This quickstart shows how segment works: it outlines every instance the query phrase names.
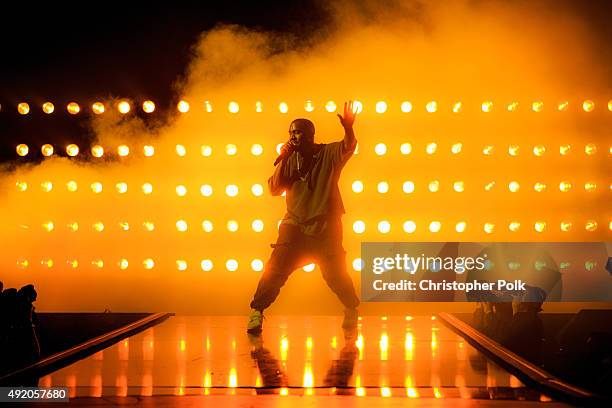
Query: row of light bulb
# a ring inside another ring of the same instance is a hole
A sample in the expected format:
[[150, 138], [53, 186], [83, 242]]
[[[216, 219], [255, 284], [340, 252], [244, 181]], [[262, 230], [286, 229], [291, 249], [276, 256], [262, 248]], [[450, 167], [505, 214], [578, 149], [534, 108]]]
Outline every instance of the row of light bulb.
[[[261, 219], [256, 219], [251, 222], [251, 229], [255, 232], [262, 232], [264, 229], [264, 223]], [[176, 231], [185, 232], [189, 230], [189, 226], [187, 221], [182, 219], [175, 222]], [[226, 229], [231, 232], [237, 232], [239, 228], [239, 223], [235, 220], [230, 220], [226, 222]], [[202, 231], [207, 232], [212, 232], [214, 228], [213, 222], [209, 220], [205, 220], [201, 222]], [[48, 221], [42, 224], [42, 228], [47, 232], [51, 232], [55, 230], [57, 225], [52, 221]], [[92, 229], [97, 232], [102, 232], [106, 230], [106, 226], [103, 222], [99, 221], [91, 225]], [[151, 232], [157, 228], [154, 222], [149, 221], [145, 221], [141, 224], [144, 230]], [[131, 227], [130, 223], [124, 221], [116, 223], [120, 231], [130, 231]], [[79, 231], [81, 225], [77, 222], [72, 222], [67, 224], [66, 225], [67, 229], [73, 232]], [[22, 225], [22, 228], [29, 229], [28, 225]], [[277, 223], [277, 229], [280, 225], [280, 219]]]
[[[230, 197], [236, 197], [239, 192], [239, 187], [234, 184], [225, 185], [225, 194]], [[208, 184], [202, 184], [199, 189], [201, 196], [209, 197], [213, 195], [213, 187]], [[264, 185], [256, 183], [252, 185], [250, 190], [253, 196], [262, 196], [264, 192]], [[125, 182], [119, 182], [114, 185], [115, 191], [120, 194], [124, 194], [128, 192], [128, 184]], [[104, 187], [101, 182], [94, 182], [89, 185], [92, 192], [98, 194], [103, 192]], [[178, 196], [182, 197], [187, 195], [189, 189], [184, 185], [177, 185], [174, 190]], [[152, 183], [145, 183], [140, 186], [143, 194], [148, 195], [152, 194], [154, 189]], [[54, 184], [50, 181], [43, 181], [40, 185], [43, 192], [51, 192], [54, 188]], [[21, 192], [26, 192], [29, 188], [29, 183], [22, 181], [16, 181], [16, 189]], [[78, 183], [73, 180], [66, 182], [66, 189], [71, 192], [78, 192]]]
[[[377, 223], [377, 231], [383, 234], [391, 233], [391, 223], [387, 220], [382, 220]], [[355, 220], [352, 225], [353, 232], [357, 234], [362, 234], [366, 232], [366, 223], [362, 220]], [[417, 228], [417, 223], [412, 220], [408, 220], [402, 223], [403, 231], [410, 234], [416, 232]], [[432, 221], [425, 224], [429, 232], [436, 233], [442, 231], [442, 223], [439, 221]], [[175, 226], [177, 231], [186, 233], [189, 229], [189, 224], [184, 218], [176, 221]], [[548, 228], [548, 222], [541, 220], [533, 223], [533, 230], [537, 232], [545, 232]], [[253, 232], [262, 232], [265, 225], [263, 221], [259, 219], [254, 219], [250, 225]], [[588, 220], [584, 225], [584, 229], [589, 232], [593, 232], [597, 230], [600, 224], [595, 220]], [[568, 232], [572, 230], [574, 226], [573, 222], [569, 221], [562, 221], [559, 225], [559, 230], [563, 232]], [[514, 220], [507, 224], [508, 231], [517, 232], [521, 229], [522, 225], [520, 221]], [[230, 220], [226, 222], [226, 227], [229, 232], [237, 232], [239, 229], [239, 223], [235, 220]], [[495, 223], [488, 222], [481, 225], [484, 232], [489, 234], [494, 232], [497, 227]], [[209, 220], [205, 220], [201, 222], [201, 227], [204, 232], [212, 232], [214, 228], [213, 222]], [[467, 222], [461, 221], [454, 224], [454, 231], [461, 233], [466, 231], [468, 226]], [[56, 228], [54, 221], [48, 221], [42, 224], [43, 229], [48, 232], [54, 231]], [[105, 224], [101, 222], [97, 222], [92, 225], [93, 230], [97, 232], [103, 232], [106, 228]], [[155, 230], [155, 224], [150, 221], [146, 221], [141, 224], [145, 230], [150, 232]], [[130, 224], [127, 222], [119, 222], [118, 224], [120, 231], [130, 231]], [[76, 222], [72, 222], [66, 225], [68, 229], [74, 232], [79, 231], [79, 224]], [[612, 221], [609, 222], [609, 228], [612, 232]], [[276, 227], [279, 228], [281, 221], [277, 221]], [[30, 228], [24, 225], [23, 228]]]
[[[402, 230], [406, 233], [411, 234], [416, 232], [417, 228], [416, 221], [408, 220], [402, 224]], [[379, 233], [386, 234], [391, 232], [391, 223], [385, 219], [377, 223], [377, 229]], [[439, 233], [442, 229], [442, 223], [439, 221], [433, 221], [425, 223], [428, 231], [432, 233]], [[353, 231], [357, 234], [363, 234], [366, 230], [366, 224], [363, 220], [358, 220], [353, 223]], [[533, 225], [533, 231], [540, 233], [545, 231], [549, 228], [546, 221], [536, 221]], [[497, 229], [496, 223], [487, 222], [482, 225], [482, 229], [485, 233], [490, 234], [494, 233]], [[584, 225], [584, 229], [589, 232], [595, 232], [598, 228], [598, 222], [594, 220], [588, 220]], [[570, 221], [562, 221], [559, 225], [559, 230], [563, 232], [568, 232], [572, 230], [575, 225]], [[460, 221], [454, 224], [454, 230], [459, 233], [466, 232], [468, 225], [466, 221]], [[521, 228], [522, 224], [518, 221], [512, 221], [506, 226], [510, 232], [518, 232]], [[609, 230], [612, 231], [612, 220], [609, 223]]]
[[[379, 156], [384, 156], [390, 151], [386, 143], [377, 143], [374, 147], [374, 153]], [[427, 155], [432, 155], [440, 151], [439, 144], [435, 142], [426, 143], [424, 151]], [[100, 158], [104, 156], [106, 150], [100, 145], [93, 145], [90, 150], [92, 157]], [[43, 144], [40, 149], [43, 156], [50, 157], [56, 152], [53, 144]], [[71, 157], [76, 157], [80, 152], [79, 146], [75, 144], [68, 144], [65, 148], [66, 154]], [[121, 157], [129, 156], [131, 151], [128, 145], [123, 144], [116, 147], [116, 154]], [[23, 143], [16, 146], [17, 156], [26, 157], [30, 152], [30, 147]], [[399, 152], [403, 155], [410, 155], [413, 151], [413, 144], [405, 142], [400, 145]], [[546, 153], [547, 147], [543, 145], [534, 145], [531, 150], [534, 156], [541, 157]], [[142, 148], [142, 154], [146, 157], [151, 157], [155, 155], [155, 146], [145, 144]], [[261, 156], [264, 151], [263, 145], [256, 143], [251, 146], [250, 153], [254, 156]], [[507, 148], [508, 155], [515, 157], [520, 155], [521, 145], [513, 144]], [[590, 156], [595, 154], [598, 150], [597, 144], [589, 143], [584, 146], [584, 153]], [[236, 156], [239, 148], [234, 144], [226, 144], [225, 153], [229, 156]], [[210, 145], [201, 145], [200, 154], [205, 157], [211, 157], [213, 150]], [[179, 158], [187, 155], [187, 148], [181, 144], [177, 144], [174, 149]], [[463, 150], [463, 142], [453, 143], [450, 150], [452, 154], [460, 154]], [[570, 144], [559, 145], [559, 155], [566, 156], [571, 152], [572, 148]], [[492, 145], [487, 145], [482, 148], [482, 154], [488, 156], [493, 155], [496, 148]], [[278, 143], [275, 149], [278, 155], [284, 143]], [[354, 153], [359, 155], [359, 143]], [[609, 146], [609, 153], [612, 154], [612, 146]]]
[[[257, 258], [253, 258], [249, 263], [250, 269], [256, 272], [261, 272], [264, 268], [264, 260]], [[202, 259], [199, 263], [199, 269], [206, 272], [213, 270], [214, 264], [213, 259]], [[232, 258], [225, 260], [225, 270], [232, 272], [238, 270], [239, 266], [238, 260]], [[177, 271], [186, 271], [189, 267], [189, 262], [183, 259], [176, 259], [175, 264]], [[361, 271], [363, 268], [363, 260], [360, 258], [354, 258], [351, 263], [353, 271]], [[150, 270], [156, 266], [154, 258], [146, 258], [141, 263], [144, 269]], [[114, 264], [120, 269], [123, 270], [129, 269], [130, 263], [127, 258], [122, 258]], [[514, 271], [519, 270], [523, 266], [520, 262], [514, 261], [509, 261], [505, 264], [507, 268]], [[55, 261], [50, 258], [40, 259], [40, 264], [47, 268], [51, 268], [55, 266]], [[99, 258], [92, 259], [90, 264], [97, 268], [101, 269], [105, 267], [105, 261]], [[70, 268], [79, 268], [80, 262], [76, 259], [66, 259], [66, 265]], [[18, 267], [24, 269], [30, 267], [30, 261], [26, 259], [20, 259], [16, 262]], [[595, 268], [596, 262], [592, 260], [587, 260], [583, 263], [585, 270], [590, 271]], [[532, 265], [537, 270], [541, 270], [547, 266], [547, 262], [535, 260]], [[306, 272], [313, 272], [316, 266], [315, 262], [302, 266], [302, 270]], [[563, 270], [571, 268], [571, 262], [564, 261], [559, 263], [559, 268]], [[494, 265], [492, 261], [487, 261], [487, 269], [493, 269]]]
[[[259, 272], [263, 270], [264, 266], [264, 262], [260, 259], [255, 258], [250, 263], [252, 270]], [[200, 261], [200, 268], [204, 271], [211, 271], [214, 266], [212, 259], [204, 259]], [[225, 263], [225, 269], [232, 272], [238, 270], [238, 261], [234, 259], [228, 259]], [[156, 264], [154, 258], [147, 258], [142, 261], [143, 268], [149, 270], [155, 268]], [[116, 264], [120, 270], [125, 270], [129, 268], [130, 263], [127, 258], [121, 258]], [[102, 269], [105, 265], [104, 259], [96, 258], [89, 263], [97, 268]], [[181, 271], [187, 270], [188, 264], [186, 260], [176, 260], [176, 268]], [[55, 267], [55, 261], [50, 258], [40, 260], [40, 264], [48, 268]], [[30, 267], [30, 261], [26, 259], [21, 259], [17, 261], [17, 266], [24, 269]], [[80, 264], [77, 259], [67, 259], [66, 264], [71, 268], [78, 268]], [[315, 264], [310, 264], [303, 267], [304, 271], [309, 272], [314, 271]]]
[[[238, 196], [240, 190], [237, 184], [229, 184], [225, 186], [225, 194], [229, 197], [234, 197]], [[402, 184], [402, 191], [406, 194], [411, 194], [415, 192], [416, 186], [413, 181], [404, 181]], [[387, 194], [390, 190], [390, 184], [386, 181], [381, 181], [376, 184], [376, 191], [381, 194]], [[199, 189], [200, 194], [205, 197], [209, 197], [213, 195], [214, 191], [213, 187], [208, 184], [202, 184]], [[251, 186], [250, 191], [253, 196], [259, 197], [263, 195], [264, 191], [264, 185], [256, 183]], [[427, 183], [427, 190], [432, 193], [440, 191], [441, 185], [440, 180], [432, 180]], [[351, 188], [354, 193], [362, 193], [365, 189], [365, 184], [360, 180], [356, 180], [351, 183]], [[569, 192], [574, 188], [573, 183], [568, 181], [561, 181], [558, 185], [559, 192]], [[459, 193], [466, 191], [466, 183], [463, 181], [456, 181], [452, 182], [452, 190]], [[124, 194], [128, 192], [128, 184], [125, 182], [119, 182], [114, 185], [115, 191], [120, 194]], [[139, 187], [144, 195], [151, 195], [155, 189], [151, 183], [144, 183]], [[507, 186], [508, 191], [512, 193], [518, 192], [522, 187], [518, 181], [510, 181]], [[102, 193], [104, 188], [102, 183], [98, 182], [94, 182], [89, 185], [92, 192], [97, 194]], [[595, 192], [598, 186], [596, 182], [592, 181], [586, 181], [583, 186], [586, 192]], [[177, 185], [174, 192], [180, 197], [185, 197], [188, 193], [188, 188], [184, 185]], [[533, 191], [538, 192], [543, 192], [547, 190], [549, 186], [545, 183], [537, 182], [533, 184]], [[50, 181], [43, 181], [40, 185], [43, 192], [51, 192], [54, 188], [54, 184]], [[16, 181], [16, 189], [21, 192], [26, 192], [29, 188], [29, 183], [22, 181]], [[74, 192], [78, 191], [78, 183], [73, 180], [66, 182], [66, 189], [70, 192]], [[497, 184], [495, 181], [489, 181], [483, 187], [485, 191], [492, 191]], [[612, 183], [610, 183], [609, 189], [612, 190]]]
[[[482, 112], [488, 113], [498, 109], [504, 111], [513, 112], [519, 110], [519, 103], [515, 101], [505, 104], [500, 104], [500, 108], [491, 101], [483, 101], [479, 107]], [[133, 110], [133, 103], [127, 100], [121, 100], [113, 105], [120, 114], [126, 114]], [[373, 104], [375, 112], [381, 114], [388, 111], [389, 105], [388, 101], [380, 100]], [[92, 104], [90, 108], [94, 114], [102, 114], [106, 112], [108, 106], [99, 101]], [[141, 110], [146, 113], [153, 113], [156, 108], [155, 103], [149, 99], [141, 103]], [[175, 107], [179, 113], [188, 113], [191, 109], [191, 104], [185, 100], [180, 100]], [[69, 114], [76, 115], [82, 111], [81, 105], [76, 102], [67, 103], [66, 109]], [[341, 105], [332, 100], [323, 103], [323, 109], [330, 113], [336, 112]], [[593, 100], [584, 100], [581, 105], [582, 111], [591, 112], [595, 110], [596, 104]], [[409, 113], [415, 109], [411, 101], [404, 101], [399, 104], [400, 112]], [[437, 112], [440, 108], [438, 101], [430, 101], [425, 104], [425, 111], [432, 113]], [[30, 113], [31, 107], [27, 102], [22, 102], [17, 105], [18, 114], [25, 115]], [[530, 110], [534, 112], [540, 112], [544, 110], [544, 102], [537, 100], [530, 103]], [[227, 105], [227, 111], [231, 113], [238, 113], [241, 108], [239, 103], [231, 100]], [[48, 101], [42, 104], [41, 108], [44, 113], [51, 114], [55, 112], [55, 105]], [[450, 105], [452, 112], [457, 113], [462, 112], [465, 108], [464, 102], [458, 101]], [[311, 100], [306, 100], [303, 106], [304, 111], [313, 112], [318, 106]], [[560, 101], [553, 108], [558, 111], [567, 111], [569, 107], [569, 101]], [[281, 113], [289, 113], [289, 105], [285, 102], [280, 102], [275, 108]], [[362, 101], [353, 101], [353, 108], [356, 113], [360, 113], [365, 109]], [[256, 101], [253, 105], [255, 112], [261, 113], [265, 110], [262, 101]], [[203, 104], [203, 110], [210, 113], [214, 111], [212, 102], [207, 100]], [[608, 110], [612, 112], [612, 99], [608, 103]]]
[[[250, 267], [253, 271], [259, 272], [264, 269], [264, 262], [260, 259], [256, 258], [251, 260]], [[211, 271], [214, 267], [214, 262], [210, 259], [201, 259], [199, 266], [202, 271]], [[235, 259], [227, 259], [225, 263], [225, 270], [232, 272], [238, 270], [239, 262]], [[142, 261], [143, 268], [149, 270], [155, 268], [156, 264], [154, 258], [147, 258]], [[121, 258], [116, 264], [120, 270], [125, 270], [129, 268], [130, 264], [127, 258]], [[185, 260], [175, 260], [176, 268], [180, 271], [188, 270], [188, 262]], [[104, 260], [98, 258], [91, 260], [90, 264], [99, 269], [104, 268], [105, 264]], [[55, 261], [50, 258], [40, 260], [40, 264], [48, 268], [55, 267]], [[17, 266], [24, 269], [30, 267], [30, 261], [26, 259], [18, 259]], [[80, 264], [77, 259], [67, 259], [66, 264], [71, 268], [78, 268]], [[302, 267], [305, 272], [312, 272], [315, 268], [315, 264], [311, 263]], [[360, 258], [354, 261], [361, 262]]]

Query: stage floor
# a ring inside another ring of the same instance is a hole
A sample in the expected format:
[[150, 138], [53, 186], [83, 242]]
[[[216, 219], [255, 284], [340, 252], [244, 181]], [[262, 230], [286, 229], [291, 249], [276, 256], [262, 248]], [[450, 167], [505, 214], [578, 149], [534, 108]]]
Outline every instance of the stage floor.
[[67, 386], [71, 397], [105, 397], [179, 395], [253, 395], [260, 394], [297, 395], [340, 395], [422, 398], [459, 398], [505, 400], [551, 401], [547, 396], [525, 386], [515, 377], [495, 364], [432, 316], [415, 316], [363, 317], [356, 331], [348, 332], [341, 330], [341, 316], [291, 317], [272, 316], [265, 319], [263, 335], [250, 337], [245, 333], [246, 317], [242, 316], [175, 316], [160, 324], [42, 378], [40, 386]]

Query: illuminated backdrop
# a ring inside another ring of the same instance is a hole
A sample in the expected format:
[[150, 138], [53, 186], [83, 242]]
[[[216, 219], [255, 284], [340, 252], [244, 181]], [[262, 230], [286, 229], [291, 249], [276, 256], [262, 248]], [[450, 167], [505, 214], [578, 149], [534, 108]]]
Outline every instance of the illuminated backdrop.
[[[363, 241], [609, 241], [612, 233], [610, 121], [612, 110], [609, 76], [590, 43], [589, 26], [562, 12], [548, 19], [531, 19], [539, 12], [500, 5], [469, 8], [460, 4], [427, 10], [432, 26], [415, 24], [400, 9], [398, 16], [372, 19], [339, 11], [337, 30], [308, 49], [289, 49], [275, 36], [227, 26], [204, 33], [194, 50], [194, 58], [179, 86], [175, 108], [163, 125], [150, 126], [151, 119], [166, 114], [145, 97], [100, 98], [58, 103], [50, 95], [46, 100], [3, 103], [2, 114], [20, 115], [25, 123], [33, 114], [87, 119], [97, 138], [89, 146], [45, 140], [45, 129], [37, 129], [41, 142], [15, 146], [16, 170], [0, 179], [3, 194], [1, 268], [7, 285], [35, 282], [40, 292], [40, 310], [158, 310], [200, 313], [245, 313], [284, 212], [283, 198], [267, 195], [266, 183], [280, 144], [286, 140], [288, 124], [297, 116], [313, 119], [318, 143], [340, 140], [344, 136], [335, 114], [347, 99], [359, 100], [362, 109], [355, 126], [359, 150], [346, 166], [339, 182], [345, 205], [344, 229], [349, 268], [358, 282], [359, 243]], [[272, 309], [287, 312], [335, 313], [341, 309], [315, 269], [295, 272]]]

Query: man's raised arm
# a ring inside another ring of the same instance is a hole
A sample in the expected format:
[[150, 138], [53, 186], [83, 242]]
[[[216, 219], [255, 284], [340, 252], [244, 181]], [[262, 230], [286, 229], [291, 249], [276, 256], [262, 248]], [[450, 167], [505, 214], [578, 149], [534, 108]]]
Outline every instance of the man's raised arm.
[[344, 103], [344, 110], [343, 115], [337, 114], [339, 120], [345, 131], [345, 134], [343, 140], [343, 148], [344, 152], [351, 152], [355, 149], [357, 142], [353, 129], [353, 125], [355, 120], [356, 115], [353, 108], [353, 101], [349, 101]]

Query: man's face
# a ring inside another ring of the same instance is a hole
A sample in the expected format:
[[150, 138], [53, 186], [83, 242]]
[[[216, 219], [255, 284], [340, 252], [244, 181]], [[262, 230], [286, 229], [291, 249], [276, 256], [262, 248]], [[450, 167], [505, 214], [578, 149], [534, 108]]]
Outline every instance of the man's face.
[[313, 144], [314, 140], [313, 135], [308, 127], [302, 123], [298, 121], [291, 124], [289, 131], [291, 141], [295, 146], [298, 151], [302, 150], [308, 147]]

